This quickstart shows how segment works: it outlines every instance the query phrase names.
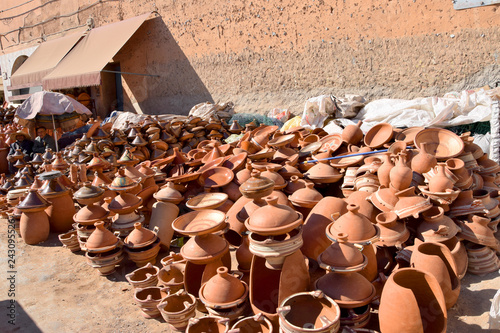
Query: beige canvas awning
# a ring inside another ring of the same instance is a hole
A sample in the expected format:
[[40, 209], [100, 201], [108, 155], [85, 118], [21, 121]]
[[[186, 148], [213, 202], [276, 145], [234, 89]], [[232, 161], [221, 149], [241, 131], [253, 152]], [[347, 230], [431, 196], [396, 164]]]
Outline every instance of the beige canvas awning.
[[83, 36], [83, 31], [80, 32], [45, 42], [39, 45], [37, 49], [33, 53], [15, 72], [11, 77], [9, 90], [25, 88], [35, 86], [41, 86], [43, 78], [54, 69], [54, 68]]
[[56, 67], [52, 72], [43, 79], [42, 85], [45, 90], [63, 89], [77, 87], [101, 85], [101, 71], [151, 14], [151, 12], [143, 15], [97, 28], [90, 31], [71, 51]]

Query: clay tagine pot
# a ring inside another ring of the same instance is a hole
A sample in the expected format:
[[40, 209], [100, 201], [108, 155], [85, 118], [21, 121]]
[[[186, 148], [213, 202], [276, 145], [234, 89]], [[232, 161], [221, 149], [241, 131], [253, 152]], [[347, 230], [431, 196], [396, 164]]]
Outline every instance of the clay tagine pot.
[[359, 212], [359, 206], [354, 204], [348, 204], [347, 207], [348, 212], [339, 217], [336, 221], [331, 223], [327, 228], [327, 236], [333, 240], [337, 240], [340, 233], [345, 234], [349, 234], [349, 241], [355, 243], [363, 243], [372, 242], [378, 239], [380, 231], [378, 226], [372, 224], [368, 218]]
[[16, 208], [23, 213], [20, 218], [20, 225], [19, 227], [21, 236], [27, 245], [34, 245], [47, 240], [50, 230], [49, 220], [45, 210], [50, 204], [39, 194], [36, 189], [30, 189], [28, 194], [24, 200]]
[[110, 251], [117, 247], [120, 243], [120, 239], [114, 234], [108, 230], [104, 226], [104, 222], [98, 222], [94, 224], [96, 228], [89, 237], [86, 243], [87, 252], [98, 253]]
[[380, 237], [379, 242], [376, 246], [385, 246], [389, 247], [396, 246], [400, 246], [409, 239], [410, 233], [403, 221], [398, 221], [398, 218], [396, 214], [392, 212], [385, 212], [377, 215], [376, 219], [377, 223], [380, 229]]

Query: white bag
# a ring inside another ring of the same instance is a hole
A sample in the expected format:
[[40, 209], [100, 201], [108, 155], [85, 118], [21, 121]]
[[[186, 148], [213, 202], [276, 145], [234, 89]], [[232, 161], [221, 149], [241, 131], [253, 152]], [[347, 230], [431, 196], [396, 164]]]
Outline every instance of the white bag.
[[500, 289], [499, 289], [493, 298], [492, 303], [490, 310], [489, 317], [489, 329], [493, 330], [494, 329], [498, 330], [499, 328], [500, 330]]

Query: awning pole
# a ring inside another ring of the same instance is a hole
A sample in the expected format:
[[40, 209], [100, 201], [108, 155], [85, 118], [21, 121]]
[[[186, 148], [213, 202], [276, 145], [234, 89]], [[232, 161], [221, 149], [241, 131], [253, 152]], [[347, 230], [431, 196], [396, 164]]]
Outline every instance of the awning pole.
[[52, 113], [53, 126], [54, 132], [54, 136], [56, 147], [56, 152], [58, 152], [58, 146], [57, 133], [55, 125], [54, 116]]

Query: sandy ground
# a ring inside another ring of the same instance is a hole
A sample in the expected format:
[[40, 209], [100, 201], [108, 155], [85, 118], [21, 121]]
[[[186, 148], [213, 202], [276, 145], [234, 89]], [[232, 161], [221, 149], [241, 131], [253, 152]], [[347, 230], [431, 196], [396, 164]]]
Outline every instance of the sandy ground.
[[[35, 246], [28, 246], [19, 238], [16, 243], [15, 266], [15, 290], [16, 310], [15, 326], [8, 323], [9, 302], [7, 277], [9, 271], [7, 253], [7, 220], [0, 220], [0, 249], [1, 257], [0, 266], [2, 272], [0, 276], [0, 332], [127, 332], [168, 331], [168, 325], [161, 319], [143, 319], [137, 305], [133, 299], [133, 290], [126, 280], [125, 275], [135, 269], [135, 265], [127, 260], [112, 276], [102, 277], [92, 268], [86, 264], [83, 252], [75, 254], [61, 247], [56, 235], [52, 233], [45, 243]], [[467, 274], [462, 281], [462, 289], [458, 302], [448, 313], [448, 332], [484, 332], [488, 327], [488, 313], [492, 298], [500, 285], [500, 275], [496, 272], [482, 277]], [[167, 253], [160, 253], [159, 258], [163, 258]]]

